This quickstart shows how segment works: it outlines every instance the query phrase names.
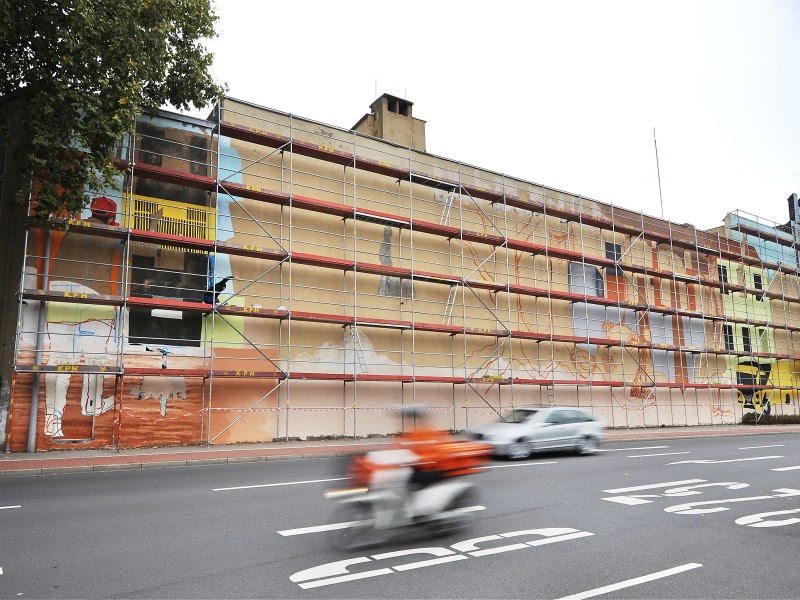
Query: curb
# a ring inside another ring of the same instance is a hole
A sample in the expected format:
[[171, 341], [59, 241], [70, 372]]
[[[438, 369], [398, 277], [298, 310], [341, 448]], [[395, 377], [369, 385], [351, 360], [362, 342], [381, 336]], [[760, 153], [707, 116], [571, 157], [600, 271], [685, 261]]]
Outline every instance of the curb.
[[[38, 468], [2, 468], [6, 466], [13, 467], [12, 463], [0, 464], [0, 478], [45, 475], [59, 475], [76, 473], [105, 472], [230, 464], [332, 458], [349, 456], [355, 452], [376, 449], [384, 445], [363, 444], [353, 446], [348, 450], [330, 451], [322, 447], [318, 452], [302, 452], [303, 448], [294, 448], [298, 452], [286, 453], [281, 450], [268, 450], [266, 454], [255, 454], [248, 456], [193, 458], [175, 461], [175, 455], [168, 455], [170, 459], [146, 461], [136, 460], [137, 456], [130, 457], [131, 462], [124, 462], [125, 456], [58, 458], [65, 461], [98, 460], [118, 461], [105, 464], [78, 464], [59, 466], [45, 466]], [[680, 439], [694, 439], [714, 437], [734, 437], [799, 433], [795, 428], [786, 431], [774, 430], [703, 432], [665, 432], [661, 435], [654, 433], [637, 434], [635, 431], [628, 434], [607, 433], [606, 443], [623, 442], [655, 442]], [[21, 461], [46, 460], [47, 459], [20, 459]]]

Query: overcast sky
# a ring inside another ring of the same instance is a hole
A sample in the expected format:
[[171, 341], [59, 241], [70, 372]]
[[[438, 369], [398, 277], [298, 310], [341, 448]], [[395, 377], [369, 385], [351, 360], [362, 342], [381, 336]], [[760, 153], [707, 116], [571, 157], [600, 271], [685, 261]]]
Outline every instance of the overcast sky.
[[779, 222], [788, 221], [786, 197], [800, 190], [800, 0], [640, 1], [501, 1], [395, 0], [390, 2], [343, 0], [314, 1], [216, 0], [219, 37], [208, 44], [215, 55], [213, 75], [228, 84], [230, 96], [348, 129], [367, 111], [376, 94], [389, 93], [414, 101], [414, 116], [426, 120], [427, 149], [431, 153], [660, 217], [661, 213], [653, 136], [656, 129], [665, 217], [705, 229], [719, 225], [727, 212], [739, 209]]

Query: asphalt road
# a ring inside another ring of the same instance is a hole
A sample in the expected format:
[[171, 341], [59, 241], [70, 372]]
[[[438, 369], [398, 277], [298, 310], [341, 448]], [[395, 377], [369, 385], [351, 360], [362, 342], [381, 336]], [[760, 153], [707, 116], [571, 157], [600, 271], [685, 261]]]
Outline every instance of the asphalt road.
[[[322, 459], [0, 479], [0, 598], [377, 598], [800, 598], [800, 435], [713, 438], [609, 444], [593, 457], [550, 454], [519, 463], [499, 462], [472, 479], [481, 486], [483, 511], [471, 532], [432, 539], [410, 536], [383, 547], [355, 553], [331, 549], [325, 533], [296, 531], [332, 523], [333, 505], [322, 498], [322, 492], [337, 485], [342, 460]], [[362, 574], [360, 579], [340, 576], [344, 573]], [[439, 559], [435, 564], [404, 566]]]

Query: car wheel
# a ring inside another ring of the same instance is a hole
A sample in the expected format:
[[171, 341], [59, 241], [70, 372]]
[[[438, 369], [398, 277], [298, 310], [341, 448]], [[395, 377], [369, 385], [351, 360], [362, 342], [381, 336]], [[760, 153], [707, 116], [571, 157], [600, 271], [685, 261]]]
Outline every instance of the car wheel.
[[599, 446], [598, 440], [592, 436], [587, 436], [580, 440], [577, 449], [578, 454], [584, 456], [595, 454]]
[[532, 450], [531, 446], [527, 443], [523, 442], [518, 442], [511, 445], [508, 450], [507, 455], [509, 459], [514, 460], [522, 460], [528, 458], [531, 454]]

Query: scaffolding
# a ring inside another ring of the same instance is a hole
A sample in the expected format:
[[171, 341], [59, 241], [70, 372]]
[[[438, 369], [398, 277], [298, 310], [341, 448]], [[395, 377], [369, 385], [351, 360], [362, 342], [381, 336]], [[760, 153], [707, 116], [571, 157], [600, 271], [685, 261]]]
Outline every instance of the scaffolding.
[[[101, 210], [31, 225], [26, 252], [18, 335], [14, 410], [23, 415], [25, 402], [40, 414], [36, 447], [49, 448], [58, 443], [128, 446], [187, 443], [214, 443], [390, 433], [399, 429], [390, 410], [402, 403], [424, 403], [444, 429], [464, 430], [515, 406], [565, 404], [589, 407], [613, 427], [738, 423], [745, 409], [798, 412], [799, 296], [796, 236], [742, 211], [729, 214], [720, 231], [706, 232], [280, 112], [225, 97], [206, 122], [168, 113], [142, 119], [118, 150], [121, 191], [106, 194], [119, 209], [110, 221]], [[14, 417], [11, 449], [24, 447], [26, 419]]]

